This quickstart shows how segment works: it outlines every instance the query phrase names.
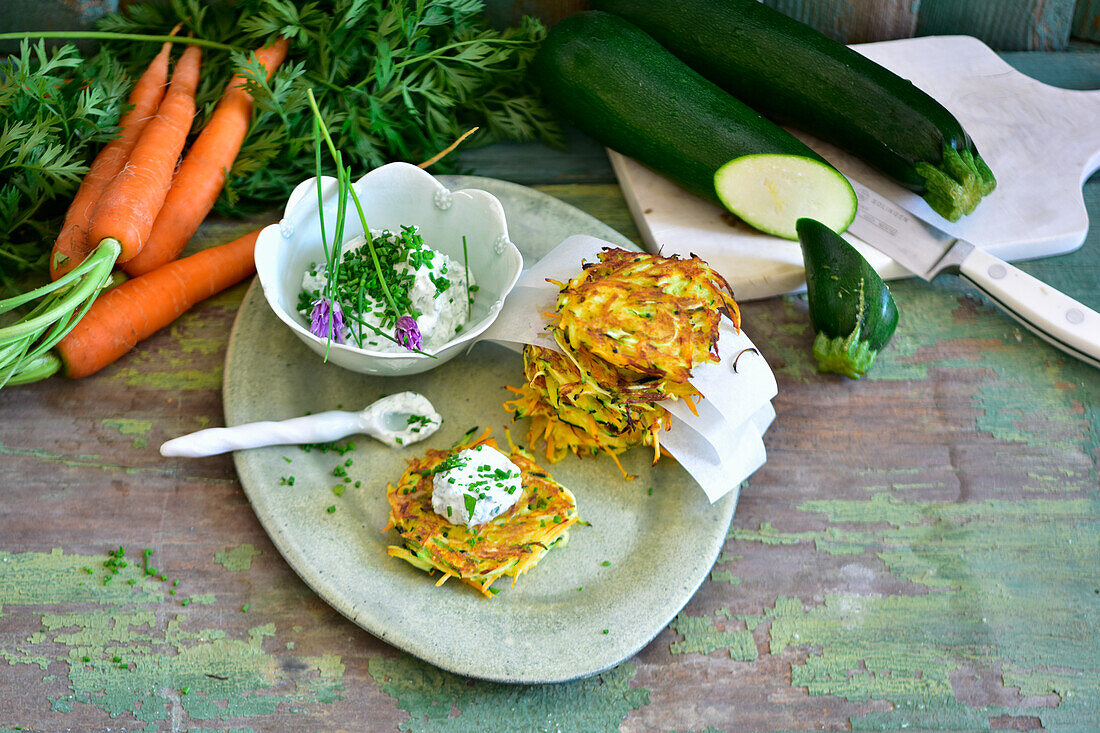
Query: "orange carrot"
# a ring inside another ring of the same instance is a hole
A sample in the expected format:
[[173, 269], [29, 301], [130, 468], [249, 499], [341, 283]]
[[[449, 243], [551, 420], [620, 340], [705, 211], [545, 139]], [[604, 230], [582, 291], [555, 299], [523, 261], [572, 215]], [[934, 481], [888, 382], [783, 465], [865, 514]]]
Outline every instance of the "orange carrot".
[[119, 125], [119, 136], [106, 144], [90, 166], [69, 208], [49, 260], [50, 275], [54, 281], [74, 268], [85, 259], [96, 243], [91, 242], [88, 237], [88, 228], [91, 215], [102, 193], [123, 167], [146, 124], [154, 115], [163, 96], [167, 80], [171, 43], [166, 43], [136, 83], [127, 101], [132, 108], [121, 117]]
[[66, 377], [77, 378], [91, 375], [120, 358], [138, 343], [172, 322], [193, 305], [248, 277], [255, 271], [254, 248], [260, 229], [232, 241], [167, 264], [142, 276], [129, 280], [99, 296], [81, 320], [56, 346]]
[[195, 91], [199, 78], [201, 51], [198, 46], [190, 46], [177, 61], [168, 90], [158, 108], [156, 116], [145, 126], [125, 166], [102, 195], [93, 212], [89, 232], [90, 241], [97, 244], [105, 239], [112, 238], [118, 241], [123, 249], [117, 262], [125, 262], [133, 258], [144, 244], [163, 203], [195, 114]]
[[[176, 174], [149, 236], [139, 254], [124, 264], [123, 269], [131, 276], [141, 275], [177, 258], [214, 205], [247, 133], [251, 118], [253, 100], [244, 87], [245, 77], [236, 74], [230, 81], [214, 112], [190, 148]], [[266, 70], [269, 79], [285, 58], [288, 47], [287, 39], [280, 39], [273, 44], [258, 50], [254, 53]]]

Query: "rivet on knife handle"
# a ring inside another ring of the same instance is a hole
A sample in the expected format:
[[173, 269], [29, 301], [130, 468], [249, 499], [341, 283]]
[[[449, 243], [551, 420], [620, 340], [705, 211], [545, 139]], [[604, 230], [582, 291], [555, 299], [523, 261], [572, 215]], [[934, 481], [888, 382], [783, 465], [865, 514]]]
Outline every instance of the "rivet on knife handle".
[[974, 248], [959, 266], [959, 273], [983, 292], [1029, 330], [1063, 351], [1096, 367], [1100, 367], [1100, 314], [1021, 270], [978, 248]]

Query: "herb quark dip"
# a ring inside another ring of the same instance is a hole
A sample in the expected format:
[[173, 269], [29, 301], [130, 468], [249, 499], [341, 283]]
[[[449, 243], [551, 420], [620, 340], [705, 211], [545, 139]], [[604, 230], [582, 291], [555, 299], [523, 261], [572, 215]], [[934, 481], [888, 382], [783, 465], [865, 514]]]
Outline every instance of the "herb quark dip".
[[454, 524], [463, 524], [470, 528], [487, 522], [511, 508], [522, 496], [522, 471], [507, 456], [491, 446], [484, 444], [453, 454], [438, 466], [433, 477], [432, 506], [435, 512]]
[[[372, 231], [373, 245], [378, 258], [377, 268], [362, 234], [347, 242], [336, 271], [335, 299], [339, 309], [338, 317], [331, 318], [332, 340], [370, 350], [395, 353], [406, 351], [408, 347], [391, 336], [402, 327], [402, 320], [413, 318], [421, 339], [416, 348], [429, 353], [440, 348], [457, 335], [469, 320], [469, 308], [477, 289], [465, 265], [426, 245], [415, 226], [403, 226], [400, 233]], [[326, 263], [313, 263], [303, 275], [298, 310], [307, 319], [330, 285]], [[388, 305], [387, 291], [400, 312], [407, 315], [399, 319]], [[378, 270], [385, 272], [385, 283], [379, 279]]]

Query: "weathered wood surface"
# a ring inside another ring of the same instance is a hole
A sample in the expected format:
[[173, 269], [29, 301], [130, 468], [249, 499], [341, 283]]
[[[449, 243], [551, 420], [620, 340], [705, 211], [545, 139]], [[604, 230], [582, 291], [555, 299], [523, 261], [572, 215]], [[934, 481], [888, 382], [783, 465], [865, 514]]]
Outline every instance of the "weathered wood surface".
[[[1100, 40], [1100, 3], [1096, 0], [761, 0], [766, 4], [819, 30], [835, 39], [848, 43], [888, 40], [923, 35], [971, 35], [981, 38], [998, 51], [1052, 51], [1065, 49], [1071, 36], [1088, 40]], [[590, 7], [588, 0], [486, 0], [487, 16], [498, 26], [517, 22], [524, 15], [532, 15], [551, 25], [572, 12]]]
[[[338, 615], [306, 587], [274, 550], [245, 500], [229, 457], [165, 461], [155, 450], [164, 439], [222, 421], [220, 386], [227, 337], [244, 285], [206, 302], [102, 374], [76, 383], [59, 379], [0, 391], [0, 730], [474, 731], [479, 730], [651, 731], [910, 730], [1095, 730], [1100, 702], [1100, 373], [1044, 345], [956, 280], [902, 281], [892, 285], [903, 318], [895, 339], [866, 380], [855, 383], [815, 373], [809, 357], [811, 334], [802, 297], [778, 298], [744, 305], [744, 322], [778, 377], [777, 420], [765, 437], [770, 460], [746, 485], [723, 552], [705, 584], [673, 623], [638, 655], [594, 679], [544, 688], [483, 684], [441, 672], [387, 646]], [[1094, 226], [1082, 251], [1023, 265], [1049, 282], [1100, 309], [1100, 227]], [[591, 212], [630, 236], [637, 236], [614, 183], [547, 184], [539, 188]], [[105, 585], [107, 552], [122, 545], [139, 565], [143, 548], [166, 580], [151, 579], [130, 565]], [[230, 238], [251, 223], [205, 226], [201, 245]], [[1085, 187], [1092, 220], [1100, 223], [1100, 177]]]
[[1066, 49], [1073, 23], [1076, 0], [997, 0], [993, 2], [976, 2], [972, 0], [921, 0], [917, 33], [923, 35], [963, 34], [976, 36], [995, 49], [1007, 51], [1054, 51]]
[[764, 0], [765, 4], [815, 28], [835, 39], [848, 43], [855, 43], [913, 37], [916, 33], [921, 3], [903, 0]]
[[1094, 41], [1100, 41], [1100, 0], [1077, 0], [1071, 32], [1073, 36]]

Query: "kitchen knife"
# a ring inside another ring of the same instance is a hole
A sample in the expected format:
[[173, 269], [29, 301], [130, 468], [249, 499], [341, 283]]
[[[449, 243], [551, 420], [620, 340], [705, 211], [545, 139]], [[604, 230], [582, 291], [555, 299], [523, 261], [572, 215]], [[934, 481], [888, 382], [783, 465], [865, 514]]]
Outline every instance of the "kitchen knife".
[[1100, 314], [1026, 273], [968, 242], [958, 239], [919, 219], [902, 208], [858, 182], [852, 181], [858, 200], [857, 216], [847, 231], [890, 257], [911, 272], [926, 280], [931, 280], [941, 272], [962, 276], [1029, 330], [1063, 351], [1093, 366], [1100, 367]]

